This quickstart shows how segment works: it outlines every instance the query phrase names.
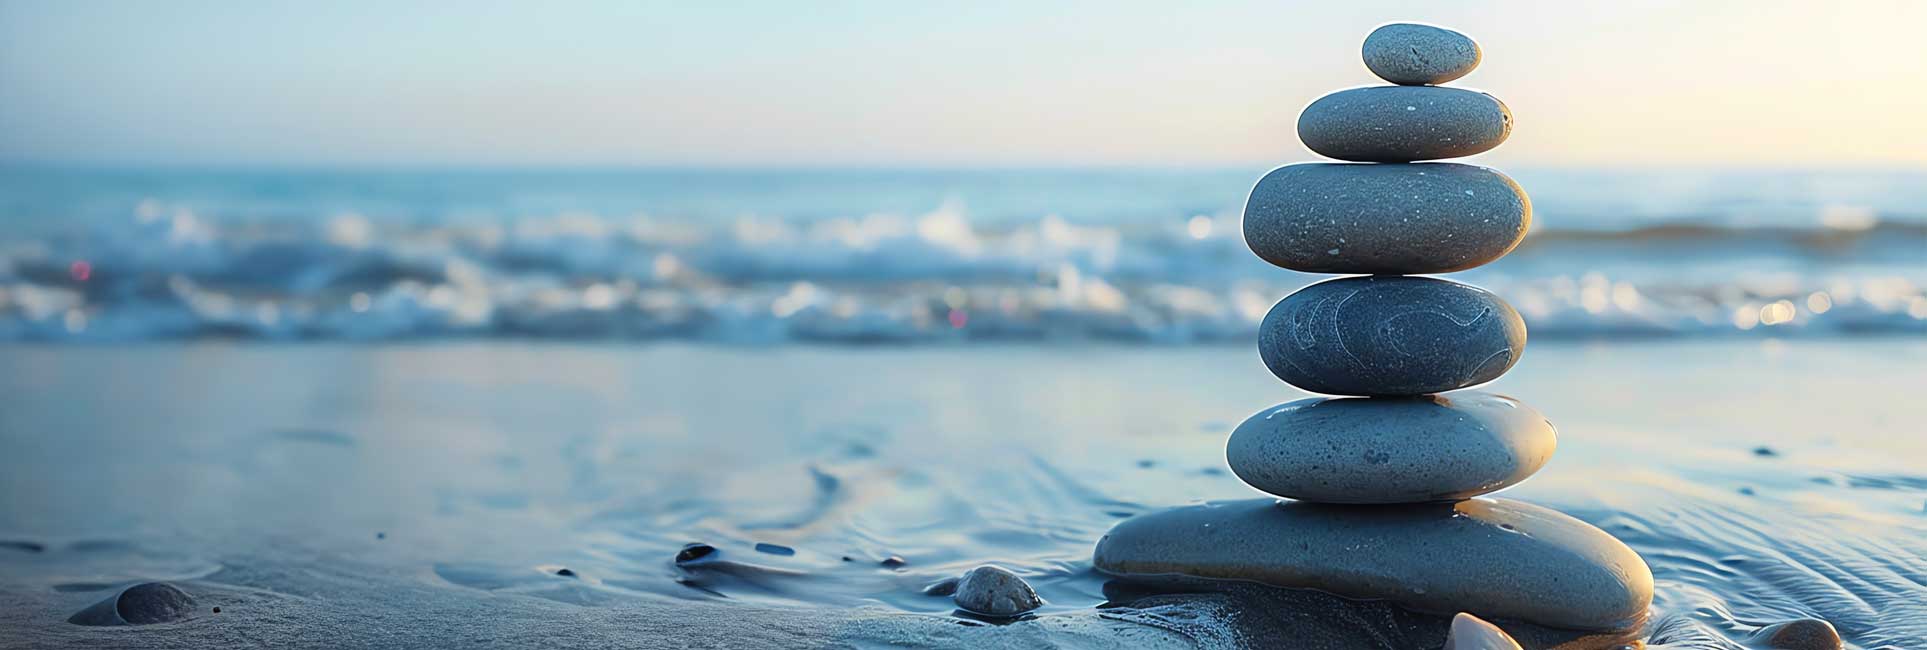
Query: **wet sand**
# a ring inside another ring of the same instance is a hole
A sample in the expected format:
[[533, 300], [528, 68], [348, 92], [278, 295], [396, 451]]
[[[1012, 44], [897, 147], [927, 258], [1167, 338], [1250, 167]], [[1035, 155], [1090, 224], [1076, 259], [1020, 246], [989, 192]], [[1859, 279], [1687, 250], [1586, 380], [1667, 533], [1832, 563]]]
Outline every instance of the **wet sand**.
[[[1237, 416], [1299, 395], [1266, 376], [1246, 347], [1007, 346], [915, 347], [491, 344], [201, 344], [0, 347], [0, 559], [0, 646], [202, 647], [241, 644], [304, 646], [849, 647], [884, 646], [1235, 647], [1328, 633], [1367, 647], [1405, 647], [1443, 633], [1443, 619], [1320, 596], [1241, 587], [1228, 593], [1149, 596], [1090, 571], [1090, 547], [1117, 518], [1194, 500], [1255, 497], [1224, 468], [1223, 439]], [[1659, 582], [1650, 630], [1681, 648], [1722, 648], [1767, 623], [1807, 616], [1831, 620], [1853, 648], [1927, 647], [1927, 445], [1918, 388], [1927, 384], [1927, 341], [1876, 338], [1868, 341], [1719, 341], [1537, 345], [1492, 390], [1531, 402], [1559, 426], [1560, 452], [1540, 475], [1503, 495], [1558, 508], [1608, 530], [1644, 555]], [[1000, 627], [953, 614], [949, 599], [920, 594], [922, 586], [989, 561], [1021, 572], [1049, 603], [1035, 618]], [[200, 613], [182, 622], [120, 628], [70, 625], [68, 617], [131, 583], [166, 579], [194, 596]], [[678, 568], [672, 558], [692, 541], [720, 549], [715, 565]], [[790, 555], [756, 550], [758, 542], [794, 549]]]

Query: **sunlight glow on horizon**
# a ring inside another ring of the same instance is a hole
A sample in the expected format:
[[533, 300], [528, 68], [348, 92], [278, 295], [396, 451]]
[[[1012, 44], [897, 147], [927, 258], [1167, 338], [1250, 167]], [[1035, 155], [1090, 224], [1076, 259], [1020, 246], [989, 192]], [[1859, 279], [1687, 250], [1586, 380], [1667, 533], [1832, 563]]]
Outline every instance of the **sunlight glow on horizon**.
[[1927, 166], [1927, 47], [1915, 32], [1927, 21], [1927, 3], [1555, 3], [1215, 4], [1177, 12], [1160, 3], [944, 6], [848, 1], [797, 11], [793, 5], [567, 2], [541, 6], [498, 3], [341, 4], [0, 2], [0, 161], [187, 164], [778, 165], [1268, 165], [1316, 158], [1295, 141], [1296, 113], [1325, 92], [1378, 83], [1359, 62], [1358, 44], [1376, 24], [1407, 19], [1450, 26], [1477, 38], [1486, 53], [1480, 69], [1452, 85], [1489, 91], [1512, 107], [1517, 127], [1507, 144], [1479, 159], [1494, 164], [1583, 165]]

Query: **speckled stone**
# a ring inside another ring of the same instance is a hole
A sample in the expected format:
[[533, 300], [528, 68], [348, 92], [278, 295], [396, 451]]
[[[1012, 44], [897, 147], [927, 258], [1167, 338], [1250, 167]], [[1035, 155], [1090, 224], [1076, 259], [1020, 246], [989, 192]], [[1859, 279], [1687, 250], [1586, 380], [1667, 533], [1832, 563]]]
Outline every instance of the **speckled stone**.
[[91, 626], [144, 625], [171, 622], [189, 617], [196, 609], [194, 599], [173, 585], [159, 581], [134, 585], [73, 615], [68, 619], [69, 623]]
[[1031, 587], [1018, 575], [1000, 567], [984, 565], [967, 572], [956, 585], [954, 599], [959, 608], [980, 615], [1005, 618], [1018, 616], [1036, 609], [1042, 605], [1042, 601]]
[[1358, 162], [1407, 162], [1471, 156], [1497, 147], [1510, 135], [1512, 118], [1506, 106], [1491, 95], [1462, 89], [1427, 86], [1378, 86], [1338, 91], [1317, 99], [1300, 114], [1297, 128], [1300, 139], [1313, 151], [1332, 158]]
[[1524, 322], [1516, 311], [1494, 294], [1472, 286], [1431, 278], [1396, 276], [1367, 276], [1335, 279], [1310, 285], [1284, 298], [1271, 309], [1260, 325], [1258, 347], [1263, 361], [1274, 374], [1291, 385], [1315, 393], [1368, 396], [1407, 396], [1442, 392], [1481, 384], [1499, 377], [1519, 359], [1527, 342]]
[[1840, 650], [1844, 645], [1842, 638], [1831, 624], [1824, 620], [1808, 618], [1792, 620], [1770, 625], [1756, 632], [1752, 638], [1754, 646], [1767, 650]]
[[1382, 164], [1306, 163], [1276, 168], [1257, 183], [1244, 208], [1243, 231], [1247, 245], [1261, 258], [1283, 268], [1311, 273], [1416, 274], [1445, 273], [1476, 267], [1498, 259], [1520, 244], [1531, 223], [1531, 204], [1522, 189], [1509, 177], [1485, 167], [1451, 163]]
[[1362, 52], [1364, 63], [1376, 75], [1389, 82], [1402, 85], [1442, 84], [1464, 76], [1476, 68], [1481, 60], [1481, 49], [1472, 39], [1458, 32], [1433, 26], [1409, 23], [1394, 23], [1377, 28], [1363, 41]]
[[1625, 630], [1642, 624], [1654, 590], [1650, 570], [1638, 555], [1602, 530], [1553, 510], [1509, 500], [1480, 498], [1456, 502], [1362, 507], [1262, 499], [1208, 503], [1139, 516], [1120, 523], [1098, 542], [1093, 561], [1099, 571], [1151, 583], [1170, 576], [1254, 581], [1283, 587], [1315, 589], [1351, 598], [1390, 600], [1412, 608], [1443, 613], [1465, 611], [1487, 619], [1513, 619], [1559, 628], [1582, 630]]
[[1523, 481], [1549, 461], [1557, 444], [1554, 428], [1539, 412], [1508, 397], [1473, 391], [1405, 398], [1313, 398], [1287, 403], [1256, 413], [1236, 428], [1228, 444], [1227, 459], [1234, 474], [1252, 487], [1277, 496], [1321, 503], [1384, 504], [1464, 499], [1496, 491]]

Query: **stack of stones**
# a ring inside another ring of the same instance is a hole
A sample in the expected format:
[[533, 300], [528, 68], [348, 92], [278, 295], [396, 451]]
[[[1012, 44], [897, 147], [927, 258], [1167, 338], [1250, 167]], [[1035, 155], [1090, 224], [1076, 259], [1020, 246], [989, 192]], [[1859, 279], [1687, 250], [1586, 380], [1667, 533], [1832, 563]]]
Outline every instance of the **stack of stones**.
[[1258, 490], [1284, 498], [1212, 503], [1145, 515], [1120, 523], [1098, 543], [1094, 564], [1107, 573], [1140, 579], [1164, 576], [1244, 580], [1405, 604], [1411, 608], [1572, 630], [1633, 630], [1645, 617], [1654, 583], [1641, 557], [1605, 532], [1556, 511], [1506, 499], [1477, 497], [1522, 482], [1548, 461], [1555, 447], [1555, 430], [1539, 412], [1506, 396], [1460, 390], [1496, 379], [1519, 359], [1527, 338], [1522, 318], [1504, 299], [1474, 286], [1421, 276], [1479, 267], [1506, 254], [1522, 240], [1530, 223], [1530, 201], [1512, 179], [1487, 167], [1427, 161], [1479, 154], [1500, 144], [1512, 130], [1508, 107], [1484, 93], [1438, 86], [1470, 72], [1481, 61], [1478, 45], [1458, 32], [1423, 25], [1391, 24], [1372, 32], [1362, 47], [1368, 69], [1394, 85], [1348, 89], [1322, 97], [1302, 111], [1297, 133], [1312, 151], [1350, 163], [1295, 163], [1270, 172], [1253, 189], [1244, 214], [1244, 234], [1252, 251], [1274, 265], [1301, 272], [1357, 275], [1314, 283], [1279, 301], [1262, 321], [1258, 348], [1264, 363], [1282, 380], [1305, 391], [1341, 396], [1294, 401], [1261, 411], [1236, 427], [1226, 457], [1236, 475]]

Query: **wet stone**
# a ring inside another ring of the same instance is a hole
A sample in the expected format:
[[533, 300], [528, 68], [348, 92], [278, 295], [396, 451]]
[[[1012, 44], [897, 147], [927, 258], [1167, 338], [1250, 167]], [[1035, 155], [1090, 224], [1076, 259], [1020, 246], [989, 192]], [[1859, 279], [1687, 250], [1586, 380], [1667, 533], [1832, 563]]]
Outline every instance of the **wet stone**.
[[1482, 51], [1472, 39], [1456, 31], [1427, 25], [1408, 23], [1394, 23], [1377, 28], [1363, 41], [1362, 52], [1364, 63], [1376, 75], [1389, 82], [1402, 85], [1442, 84], [1462, 77], [1475, 69], [1481, 61]]
[[922, 591], [923, 595], [934, 596], [950, 596], [956, 593], [960, 579], [956, 577], [950, 577], [931, 584], [925, 587]]
[[1243, 222], [1244, 240], [1257, 256], [1276, 266], [1309, 273], [1378, 274], [1428, 274], [1465, 270], [1497, 260], [1521, 243], [1531, 223], [1531, 204], [1522, 189], [1507, 176], [1488, 168], [1454, 163], [1380, 164], [1309, 163], [1289, 165], [1272, 171], [1257, 183], [1246, 204]]
[[1315, 101], [1300, 114], [1297, 129], [1301, 141], [1315, 152], [1328, 157], [1357, 162], [1408, 162], [1463, 157], [1485, 152], [1501, 144], [1509, 136], [1513, 122], [1508, 107], [1488, 94], [1453, 88], [1426, 86], [1377, 86], [1337, 91]]
[[1038, 608], [1043, 604], [1033, 589], [1018, 575], [999, 567], [987, 565], [975, 568], [965, 574], [957, 583], [954, 600], [960, 609], [980, 615], [1005, 618], [1018, 616]]
[[719, 554], [716, 548], [708, 544], [694, 543], [685, 546], [676, 555], [674, 560], [677, 565], [686, 565], [717, 560]]
[[1120, 522], [1098, 543], [1094, 558], [1095, 568], [1109, 574], [1150, 583], [1182, 577], [1249, 581], [1290, 588], [1313, 589], [1354, 599], [1386, 599], [1424, 612], [1470, 612], [1485, 619], [1517, 620], [1566, 630], [1633, 630], [1643, 623], [1654, 590], [1650, 570], [1637, 554], [1605, 532], [1553, 510], [1509, 500], [1481, 498], [1457, 502], [1360, 507], [1260, 499], [1211, 503], [1177, 508]]
[[1768, 626], [1756, 632], [1752, 637], [1755, 647], [1771, 650], [1840, 650], [1844, 644], [1836, 629], [1826, 621], [1818, 619], [1798, 619]]
[[70, 623], [89, 626], [144, 625], [170, 622], [187, 618], [196, 608], [194, 600], [175, 586], [165, 583], [152, 582], [135, 585], [68, 618]]
[[1524, 322], [1515, 310], [1495, 295], [1470, 285], [1422, 277], [1370, 276], [1337, 279], [1310, 285], [1284, 298], [1271, 309], [1260, 325], [1258, 348], [1265, 365], [1279, 378], [1306, 391], [1336, 395], [1405, 396], [1442, 392], [1478, 385], [1498, 378], [1520, 358], [1527, 340]]
[[1312, 398], [1279, 405], [1251, 416], [1233, 432], [1227, 450], [1227, 463], [1240, 479], [1259, 490], [1282, 497], [1322, 503], [1381, 504], [1465, 499], [1520, 483], [1543, 466], [1553, 455], [1557, 438], [1553, 427], [1539, 412], [1508, 397], [1472, 391], [1406, 398]]

